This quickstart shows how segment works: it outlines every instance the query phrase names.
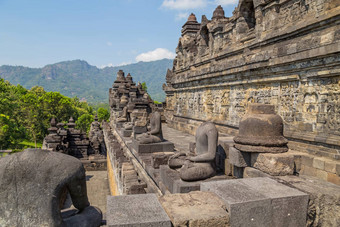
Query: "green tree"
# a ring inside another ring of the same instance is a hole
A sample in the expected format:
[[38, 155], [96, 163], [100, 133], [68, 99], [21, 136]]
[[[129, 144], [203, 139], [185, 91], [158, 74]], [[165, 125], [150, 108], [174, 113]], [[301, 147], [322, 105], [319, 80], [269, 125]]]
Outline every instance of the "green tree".
[[21, 140], [25, 137], [25, 128], [24, 128], [20, 126], [12, 119], [8, 116], [3, 114], [0, 114], [0, 149], [16, 148], [16, 146], [19, 142]]
[[93, 115], [91, 115], [87, 113], [82, 115], [81, 115], [76, 122], [76, 127], [84, 132], [88, 133], [90, 129], [91, 124], [94, 120]]
[[147, 92], [147, 88], [148, 90], [146, 83], [147, 82], [142, 82], [141, 85], [142, 85], [142, 89], [146, 92]]
[[99, 122], [104, 121], [102, 120], [107, 121], [108, 121], [110, 116], [110, 114], [108, 110], [100, 107], [101, 108], [98, 108], [97, 114]]

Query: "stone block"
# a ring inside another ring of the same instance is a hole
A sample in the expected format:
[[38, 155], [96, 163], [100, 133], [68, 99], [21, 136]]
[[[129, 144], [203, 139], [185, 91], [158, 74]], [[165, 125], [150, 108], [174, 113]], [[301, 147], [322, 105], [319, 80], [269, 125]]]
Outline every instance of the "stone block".
[[116, 128], [121, 129], [123, 126], [125, 122], [117, 122], [116, 124]]
[[340, 186], [312, 177], [299, 175], [299, 177], [295, 176], [284, 176], [276, 177], [286, 185], [290, 186], [309, 194], [310, 201], [309, 202], [307, 220], [307, 226], [340, 226], [340, 208], [339, 204], [340, 198]]
[[323, 180], [327, 181], [328, 173], [326, 171], [318, 169], [316, 169], [316, 177]]
[[306, 155], [302, 155], [301, 158], [301, 164], [307, 166], [312, 167], [313, 165], [313, 157]]
[[232, 166], [229, 161], [229, 159], [225, 159], [225, 174], [228, 176], [232, 176], [232, 172], [233, 174], [232, 170]]
[[193, 191], [199, 191], [200, 189], [200, 185], [201, 181], [191, 182], [182, 181], [179, 176], [179, 172], [170, 168], [166, 165], [161, 165], [160, 168], [160, 173], [161, 181], [168, 190], [172, 193], [187, 193]]
[[107, 201], [107, 227], [133, 226], [144, 227], [148, 226], [152, 227], [165, 226], [171, 227], [171, 222], [168, 216], [165, 212], [158, 200], [156, 194], [141, 194], [137, 195], [113, 196], [108, 196]]
[[168, 163], [169, 158], [175, 153], [172, 152], [161, 152], [157, 153], [153, 153], [152, 155], [151, 164], [153, 168], [158, 169], [160, 165], [167, 165]]
[[140, 194], [145, 194], [146, 192], [145, 193], [145, 188], [147, 188], [147, 184], [143, 182], [136, 182], [136, 183], [131, 185], [127, 188], [126, 189], [126, 193], [127, 195]]
[[204, 192], [197, 191], [184, 194], [171, 194], [163, 196], [160, 199], [161, 204], [170, 218], [172, 223], [174, 227], [183, 226], [193, 226], [208, 227], [225, 226], [229, 226], [229, 218], [225, 203], [215, 194], [210, 192]]
[[234, 147], [229, 147], [229, 160], [230, 164], [231, 164], [238, 167], [246, 167], [250, 165], [250, 157], [251, 157], [250, 153], [244, 152], [242, 152]]
[[321, 170], [324, 170], [325, 166], [325, 161], [321, 158], [317, 157], [313, 159], [313, 167]]
[[131, 137], [133, 130], [129, 130], [123, 129], [121, 131], [122, 136], [125, 137]]
[[340, 175], [340, 163], [337, 163], [336, 166], [336, 173], [339, 177]]
[[233, 166], [232, 168], [233, 174], [234, 177], [239, 178], [243, 178], [244, 168], [242, 167]]
[[[336, 173], [336, 169], [337, 163], [332, 161], [325, 161], [325, 171], [332, 173], [336, 174], [334, 173]], [[340, 166], [340, 163], [339, 164]]]
[[147, 128], [144, 126], [140, 127], [142, 126], [134, 126], [133, 128], [133, 132], [137, 134], [141, 134], [147, 132]]
[[337, 174], [329, 173], [327, 175], [327, 181], [340, 186], [340, 178]]
[[165, 141], [158, 143], [144, 144], [140, 144], [137, 140], [133, 139], [131, 145], [134, 150], [138, 153], [145, 153], [164, 152], [173, 152], [174, 150], [174, 145], [173, 143], [169, 141]]
[[301, 165], [301, 169], [300, 174], [303, 175], [312, 176], [316, 176], [316, 169], [312, 167], [303, 165]]
[[244, 167], [243, 178], [247, 178], [264, 177], [269, 177], [271, 176], [257, 169], [250, 167], [246, 167], [245, 169]]
[[240, 179], [212, 182], [205, 182], [201, 184], [201, 191], [210, 191], [215, 193], [225, 201], [230, 215], [230, 225], [233, 226], [304, 226], [306, 225], [307, 208], [309, 196], [305, 193], [293, 188], [283, 185], [272, 179], [265, 177], [255, 178]]
[[251, 166], [273, 176], [286, 175], [292, 175], [294, 172], [294, 156], [290, 154], [284, 153], [278, 153], [274, 154], [268, 153], [252, 153], [251, 156]]
[[226, 202], [228, 213], [229, 211], [230, 223], [231, 226], [266, 226], [271, 220], [271, 215], [270, 200], [263, 195], [253, 191], [247, 186], [238, 180], [227, 180], [229, 181], [211, 182], [201, 183], [201, 191], [209, 191], [213, 192], [222, 198], [222, 200]]

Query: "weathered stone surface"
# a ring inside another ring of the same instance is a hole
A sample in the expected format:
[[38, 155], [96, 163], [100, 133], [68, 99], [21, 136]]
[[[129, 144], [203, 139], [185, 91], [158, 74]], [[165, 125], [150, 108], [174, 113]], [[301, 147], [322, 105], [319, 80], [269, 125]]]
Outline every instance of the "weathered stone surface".
[[249, 1], [242, 0], [230, 18], [218, 16], [209, 21], [204, 15], [201, 21], [193, 24], [194, 28], [191, 32], [182, 33], [177, 46], [173, 67], [166, 74], [166, 84], [163, 88], [167, 95], [165, 115], [168, 123], [172, 127], [193, 134], [201, 122], [210, 119], [219, 125], [220, 132], [236, 135], [240, 120], [245, 114], [246, 109], [250, 103], [261, 103], [274, 105], [278, 114], [283, 118], [285, 125], [285, 136], [291, 138], [288, 145], [298, 151], [309, 152], [336, 160], [340, 158], [337, 152], [340, 148], [339, 121], [340, 116], [338, 111], [340, 96], [339, 56], [340, 50], [338, 41], [339, 37], [339, 0], [320, 0], [316, 1], [304, 0], [268, 1], [263, 0]]
[[173, 152], [157, 152], [152, 154], [151, 165], [153, 168], [158, 169], [160, 165], [167, 165], [168, 163], [169, 157], [173, 155]]
[[308, 215], [307, 226], [331, 226], [333, 227], [340, 226], [340, 186], [327, 182], [325, 182], [313, 177], [302, 176], [298, 177], [294, 176], [281, 176], [277, 177], [284, 184], [295, 188], [305, 193], [309, 194]]
[[292, 175], [294, 172], [294, 156], [286, 153], [279, 154], [261, 153], [255, 153], [251, 155], [251, 166], [273, 176], [284, 175]]
[[137, 227], [151, 227], [166, 226], [171, 227], [171, 222], [168, 216], [159, 202], [157, 196], [154, 194], [146, 194], [142, 195], [115, 196], [108, 196], [107, 201], [107, 226], [110, 227], [126, 226]]
[[214, 177], [203, 180], [190, 182], [181, 180], [179, 172], [175, 170], [171, 169], [166, 165], [161, 165], [159, 170], [160, 174], [160, 178], [162, 183], [167, 189], [169, 191], [172, 193], [187, 193], [192, 191], [196, 191], [200, 190], [200, 184], [203, 182], [218, 181], [227, 179], [231, 177], [229, 177], [225, 175], [214, 176]]
[[174, 145], [172, 142], [166, 141], [161, 142], [157, 143], [145, 144], [140, 144], [139, 141], [137, 141], [133, 139], [132, 142], [131, 147], [138, 153], [145, 153], [164, 152], [173, 152], [174, 150]]
[[[61, 226], [70, 223], [82, 223], [86, 226], [100, 226], [102, 215], [99, 209], [89, 207], [86, 190], [85, 171], [80, 161], [73, 157], [60, 153], [37, 149], [29, 149], [0, 159], [0, 226]], [[62, 221], [60, 214], [60, 204], [62, 193], [66, 187], [69, 191], [73, 204], [80, 212], [70, 219]]]
[[159, 199], [163, 207], [170, 218], [172, 223], [174, 227], [185, 226], [194, 227], [210, 227], [225, 226], [229, 226], [229, 218], [225, 203], [216, 195], [210, 192], [202, 192], [198, 191], [196, 192], [192, 192], [185, 194], [171, 194], [163, 196]]
[[260, 152], [279, 153], [289, 151], [287, 146], [288, 140], [283, 137], [283, 121], [281, 117], [275, 113], [275, 109], [274, 105], [258, 104], [249, 104], [247, 112], [241, 120], [239, 124], [239, 131], [238, 135], [234, 139], [236, 148], [244, 152]]
[[231, 164], [238, 167], [245, 167], [250, 166], [250, 157], [251, 157], [250, 153], [245, 152], [241, 152], [241, 151], [233, 147], [229, 147], [229, 160], [230, 164]]
[[271, 176], [257, 169], [251, 167], [247, 167], [245, 168], [244, 169], [243, 174], [243, 178], [247, 178], [264, 177], [269, 177]]
[[132, 134], [133, 130], [122, 129], [121, 132], [123, 137], [130, 137]]
[[167, 189], [168, 190], [172, 193], [187, 193], [192, 191], [196, 191], [200, 190], [200, 181], [193, 182], [189, 182], [183, 181], [181, 180], [179, 172], [175, 170], [171, 169], [170, 169], [168, 165], [161, 165], [160, 168], [160, 173], [161, 181]]
[[308, 195], [296, 189], [281, 184], [274, 180], [264, 177], [259, 178], [252, 178], [212, 182], [206, 182], [201, 184], [201, 191], [210, 191], [215, 193], [225, 201], [230, 215], [230, 222], [231, 226], [305, 226], [306, 222], [308, 199]]

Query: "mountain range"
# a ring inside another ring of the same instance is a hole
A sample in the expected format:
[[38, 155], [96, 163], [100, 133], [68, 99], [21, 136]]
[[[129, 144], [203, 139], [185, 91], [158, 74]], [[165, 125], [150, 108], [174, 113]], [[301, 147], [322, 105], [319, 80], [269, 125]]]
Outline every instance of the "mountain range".
[[0, 78], [4, 78], [13, 84], [19, 84], [28, 89], [34, 86], [41, 86], [47, 91], [57, 91], [64, 95], [71, 97], [77, 96], [80, 100], [85, 100], [89, 103], [95, 104], [98, 103], [108, 103], [108, 91], [116, 78], [116, 74], [120, 69], [127, 73], [131, 74], [135, 82], [146, 82], [148, 92], [154, 100], [161, 102], [165, 100], [165, 94], [162, 89], [162, 85], [165, 81], [166, 72], [168, 68], [172, 68], [173, 60], [169, 59], [148, 62], [140, 62], [121, 66], [98, 68], [89, 64], [83, 60], [79, 60], [65, 61], [53, 64], [47, 65], [42, 68], [32, 68], [20, 66], [12, 66], [6, 65], [0, 66]]

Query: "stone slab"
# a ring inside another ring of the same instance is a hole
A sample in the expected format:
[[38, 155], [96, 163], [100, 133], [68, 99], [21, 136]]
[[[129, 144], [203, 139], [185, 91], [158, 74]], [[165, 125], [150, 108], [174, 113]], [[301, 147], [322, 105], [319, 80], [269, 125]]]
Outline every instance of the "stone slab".
[[271, 177], [271, 176], [257, 169], [250, 167], [246, 167], [245, 169], [244, 167], [243, 178], [247, 178], [264, 177]]
[[111, 196], [107, 196], [107, 227], [119, 227], [123, 226], [136, 227], [134, 226], [143, 227], [152, 227], [165, 226], [171, 227], [171, 222], [168, 216], [165, 212], [157, 198], [156, 194], [141, 194], [137, 195]]
[[123, 129], [121, 131], [122, 136], [125, 137], [131, 137], [133, 130], [129, 130]]
[[230, 164], [231, 164], [238, 167], [246, 167], [250, 165], [250, 160], [251, 156], [250, 153], [244, 152], [239, 151], [239, 150], [234, 147], [229, 147], [229, 160]]
[[220, 175], [209, 178], [205, 180], [189, 182], [181, 180], [178, 171], [172, 169], [167, 165], [161, 165], [159, 169], [160, 179], [162, 183], [167, 189], [169, 191], [172, 193], [188, 193], [192, 191], [199, 191], [200, 189], [200, 185], [202, 182], [217, 181], [224, 180], [230, 177], [224, 175]]
[[307, 210], [309, 195], [293, 188], [283, 185], [272, 179], [265, 177], [261, 177], [259, 178], [251, 178], [212, 182], [205, 182], [201, 184], [201, 191], [210, 191], [215, 193], [221, 197], [226, 202], [228, 210], [230, 214], [230, 222], [231, 226], [292, 226], [306, 226], [306, 220]]
[[309, 194], [310, 199], [308, 207], [307, 224], [306, 226], [340, 226], [340, 207], [339, 203], [340, 199], [340, 186], [315, 178], [316, 177], [302, 176], [300, 175], [299, 177], [295, 176], [280, 176], [276, 178], [286, 185], [290, 186]]
[[226, 206], [224, 202], [215, 194], [210, 192], [204, 192], [197, 191], [184, 194], [171, 194], [163, 196], [159, 199], [166, 212], [169, 216], [172, 222], [173, 226], [199, 226], [204, 227], [229, 226], [229, 216], [226, 210]]
[[137, 140], [133, 139], [131, 145], [134, 150], [138, 153], [145, 153], [164, 152], [173, 152], [174, 150], [174, 145], [173, 143], [168, 141], [164, 141], [159, 143], [145, 144], [140, 144]]

